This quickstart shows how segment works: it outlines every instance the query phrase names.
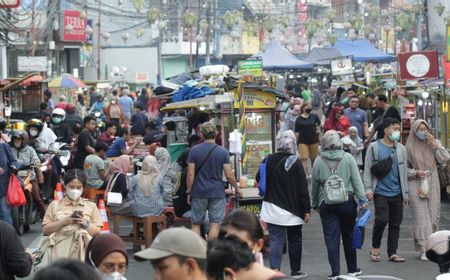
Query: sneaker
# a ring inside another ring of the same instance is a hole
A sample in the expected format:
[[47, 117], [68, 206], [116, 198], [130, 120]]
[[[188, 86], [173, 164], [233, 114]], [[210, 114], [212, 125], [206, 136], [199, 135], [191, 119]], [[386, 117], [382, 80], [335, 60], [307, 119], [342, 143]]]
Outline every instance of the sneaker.
[[420, 260], [423, 261], [428, 261], [428, 258], [427, 258], [425, 253], [424, 253], [420, 255]]
[[296, 279], [302, 279], [308, 277], [308, 274], [304, 272], [300, 271], [298, 272], [291, 272], [291, 278]]
[[338, 280], [339, 276], [337, 275], [332, 275], [328, 276], [327, 280]]
[[359, 268], [357, 268], [356, 271], [352, 272], [348, 272], [347, 275], [350, 276], [354, 277], [358, 276], [362, 274], [362, 270]]

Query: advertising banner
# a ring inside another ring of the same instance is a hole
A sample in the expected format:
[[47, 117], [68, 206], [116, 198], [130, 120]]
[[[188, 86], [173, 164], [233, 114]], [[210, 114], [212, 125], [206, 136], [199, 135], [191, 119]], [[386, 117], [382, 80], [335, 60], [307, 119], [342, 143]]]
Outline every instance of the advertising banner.
[[400, 72], [400, 80], [409, 80], [430, 79], [439, 77], [439, 67], [437, 51], [422, 51], [420, 52], [410, 52], [398, 54], [398, 61]]
[[238, 64], [238, 74], [241, 75], [251, 75], [255, 77], [262, 77], [263, 73], [263, 64], [261, 59], [250, 59], [248, 60], [239, 61]]
[[26, 56], [19, 56], [18, 59], [18, 71], [21, 72], [31, 72], [35, 71], [40, 72], [46, 72], [47, 70], [47, 57], [43, 56], [36, 56], [32, 57]]
[[350, 57], [344, 57], [340, 58], [334, 59], [330, 61], [331, 65], [331, 71], [333, 76], [344, 75], [349, 75], [353, 74], [354, 70], [353, 71], [352, 58]]
[[447, 88], [450, 88], [450, 62], [448, 58], [446, 55], [442, 55], [443, 70], [444, 74], [444, 83]]
[[86, 18], [80, 18], [80, 11], [69, 10], [65, 10], [63, 20], [63, 41], [84, 42], [86, 39]]
[[0, 3], [0, 8], [17, 8], [20, 4], [20, 0], [1, 0]]

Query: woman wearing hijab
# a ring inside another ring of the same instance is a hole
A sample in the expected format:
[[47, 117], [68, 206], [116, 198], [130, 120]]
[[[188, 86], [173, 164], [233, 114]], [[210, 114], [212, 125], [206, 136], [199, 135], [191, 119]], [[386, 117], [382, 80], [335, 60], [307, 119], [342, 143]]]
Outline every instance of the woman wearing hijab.
[[[322, 224], [328, 254], [328, 258], [332, 272], [328, 279], [333, 280], [337, 280], [340, 274], [340, 235], [342, 238], [347, 266], [348, 275], [353, 276], [361, 275], [362, 271], [357, 266], [356, 248], [352, 248], [352, 235], [357, 215], [357, 204], [354, 199], [357, 198], [362, 206], [366, 205], [366, 198], [363, 185], [356, 162], [350, 154], [343, 151], [343, 144], [337, 131], [331, 130], [325, 133], [323, 137], [322, 146], [323, 151], [314, 163], [312, 174], [312, 208], [319, 212]], [[335, 173], [343, 180], [347, 189], [348, 197], [348, 201], [338, 204], [325, 204], [325, 198], [326, 194], [323, 185], [332, 174], [331, 168], [335, 169]]]
[[86, 250], [85, 263], [93, 267], [99, 276], [101, 280], [126, 280], [123, 275], [127, 272], [128, 258], [126, 249], [124, 243], [119, 236], [111, 233], [106, 233], [102, 234], [97, 234], [89, 243]]
[[288, 111], [285, 115], [283, 124], [281, 130], [281, 134], [285, 131], [290, 130], [294, 130], [295, 128], [295, 124], [297, 119], [301, 114], [301, 107], [303, 103], [302, 99], [298, 97], [296, 97], [291, 99]]
[[154, 156], [149, 155], [144, 158], [142, 168], [138, 173], [138, 174], [130, 178], [130, 193], [131, 191], [134, 202], [132, 208], [133, 216], [143, 217], [150, 216], [158, 216], [162, 214], [164, 209], [162, 194], [163, 196], [163, 189], [162, 185], [158, 184], [159, 174], [157, 161]]
[[155, 151], [155, 156], [157, 160], [157, 164], [159, 172], [159, 184], [161, 184], [163, 188], [163, 195], [164, 207], [173, 205], [172, 197], [172, 193], [177, 180], [177, 176], [176, 171], [174, 167], [171, 162], [171, 158], [169, 153], [166, 148], [158, 147]]
[[[269, 224], [270, 250], [269, 260], [271, 269], [280, 270], [283, 253], [283, 248], [287, 234], [288, 246], [291, 271], [291, 275], [300, 278], [306, 277], [307, 273], [301, 271], [302, 245], [302, 225], [310, 221], [310, 202], [306, 177], [302, 164], [296, 154], [297, 148], [295, 135], [293, 131], [289, 130], [283, 133], [278, 143], [277, 153], [268, 156], [266, 163], [266, 193], [263, 200], [260, 218]], [[255, 178], [259, 181], [259, 171]]]
[[328, 116], [324, 124], [324, 131], [335, 130], [342, 137], [348, 134], [348, 130], [350, 126], [350, 122], [349, 120], [343, 113], [344, 106], [340, 105], [335, 105], [332, 110], [330, 114]]
[[[450, 156], [446, 149], [433, 136], [429, 131], [429, 124], [424, 120], [420, 119], [413, 122], [412, 132], [409, 136], [406, 144], [409, 172], [409, 204], [412, 210], [413, 221], [413, 236], [416, 251], [420, 253], [419, 258], [422, 260], [427, 260], [425, 253], [425, 245], [427, 240], [430, 235], [438, 230], [440, 214], [440, 186], [437, 169], [438, 165], [445, 164], [450, 158]], [[427, 181], [429, 188], [428, 196], [422, 194], [420, 187], [423, 181]]]
[[354, 158], [357, 164], [360, 169], [363, 169], [362, 153], [364, 148], [363, 140], [359, 137], [358, 128], [355, 126], [353, 126], [349, 128], [349, 136], [353, 143], [349, 146], [349, 150], [352, 155]]
[[119, 206], [110, 206], [111, 214], [117, 214], [126, 215], [131, 213], [131, 198], [128, 197], [129, 189], [129, 185], [127, 175], [128, 171], [129, 173], [131, 163], [129, 155], [122, 155], [113, 161], [110, 167], [110, 173], [112, 174], [109, 179], [105, 192], [107, 198], [109, 192], [121, 193], [123, 203]]

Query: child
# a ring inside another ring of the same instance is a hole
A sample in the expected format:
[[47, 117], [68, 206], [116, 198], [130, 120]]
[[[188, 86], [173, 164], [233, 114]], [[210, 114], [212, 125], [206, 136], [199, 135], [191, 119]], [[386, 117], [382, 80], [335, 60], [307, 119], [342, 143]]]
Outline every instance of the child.
[[353, 142], [354, 145], [350, 145], [349, 149], [351, 154], [352, 154], [355, 159], [357, 164], [361, 171], [363, 166], [362, 156], [362, 152], [364, 148], [363, 142], [361, 138], [359, 136], [357, 127], [353, 126], [349, 128], [349, 134], [350, 138]]

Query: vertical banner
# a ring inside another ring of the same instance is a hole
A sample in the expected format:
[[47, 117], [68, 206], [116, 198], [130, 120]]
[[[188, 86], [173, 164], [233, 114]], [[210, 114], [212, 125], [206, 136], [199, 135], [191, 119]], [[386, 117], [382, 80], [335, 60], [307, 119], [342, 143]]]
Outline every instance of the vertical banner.
[[247, 158], [246, 149], [247, 151], [246, 144], [247, 139], [246, 122], [245, 107], [244, 88], [243, 83], [244, 83], [241, 79], [238, 83], [239, 104], [239, 131], [242, 135], [242, 143], [241, 164], [241, 171], [242, 175], [246, 175], [247, 173], [247, 163], [246, 165]]
[[450, 24], [448, 24], [446, 30], [447, 30], [446, 35], [446, 40], [447, 38], [446, 42], [447, 56], [447, 61], [449, 61], [450, 63]]
[[446, 55], [442, 55], [442, 61], [444, 76], [444, 85], [448, 88], [450, 88], [450, 63], [449, 59]]
[[86, 18], [80, 18], [80, 11], [70, 10], [65, 10], [63, 20], [63, 29], [62, 27], [63, 35], [63, 41], [67, 41], [84, 42], [86, 39]]

